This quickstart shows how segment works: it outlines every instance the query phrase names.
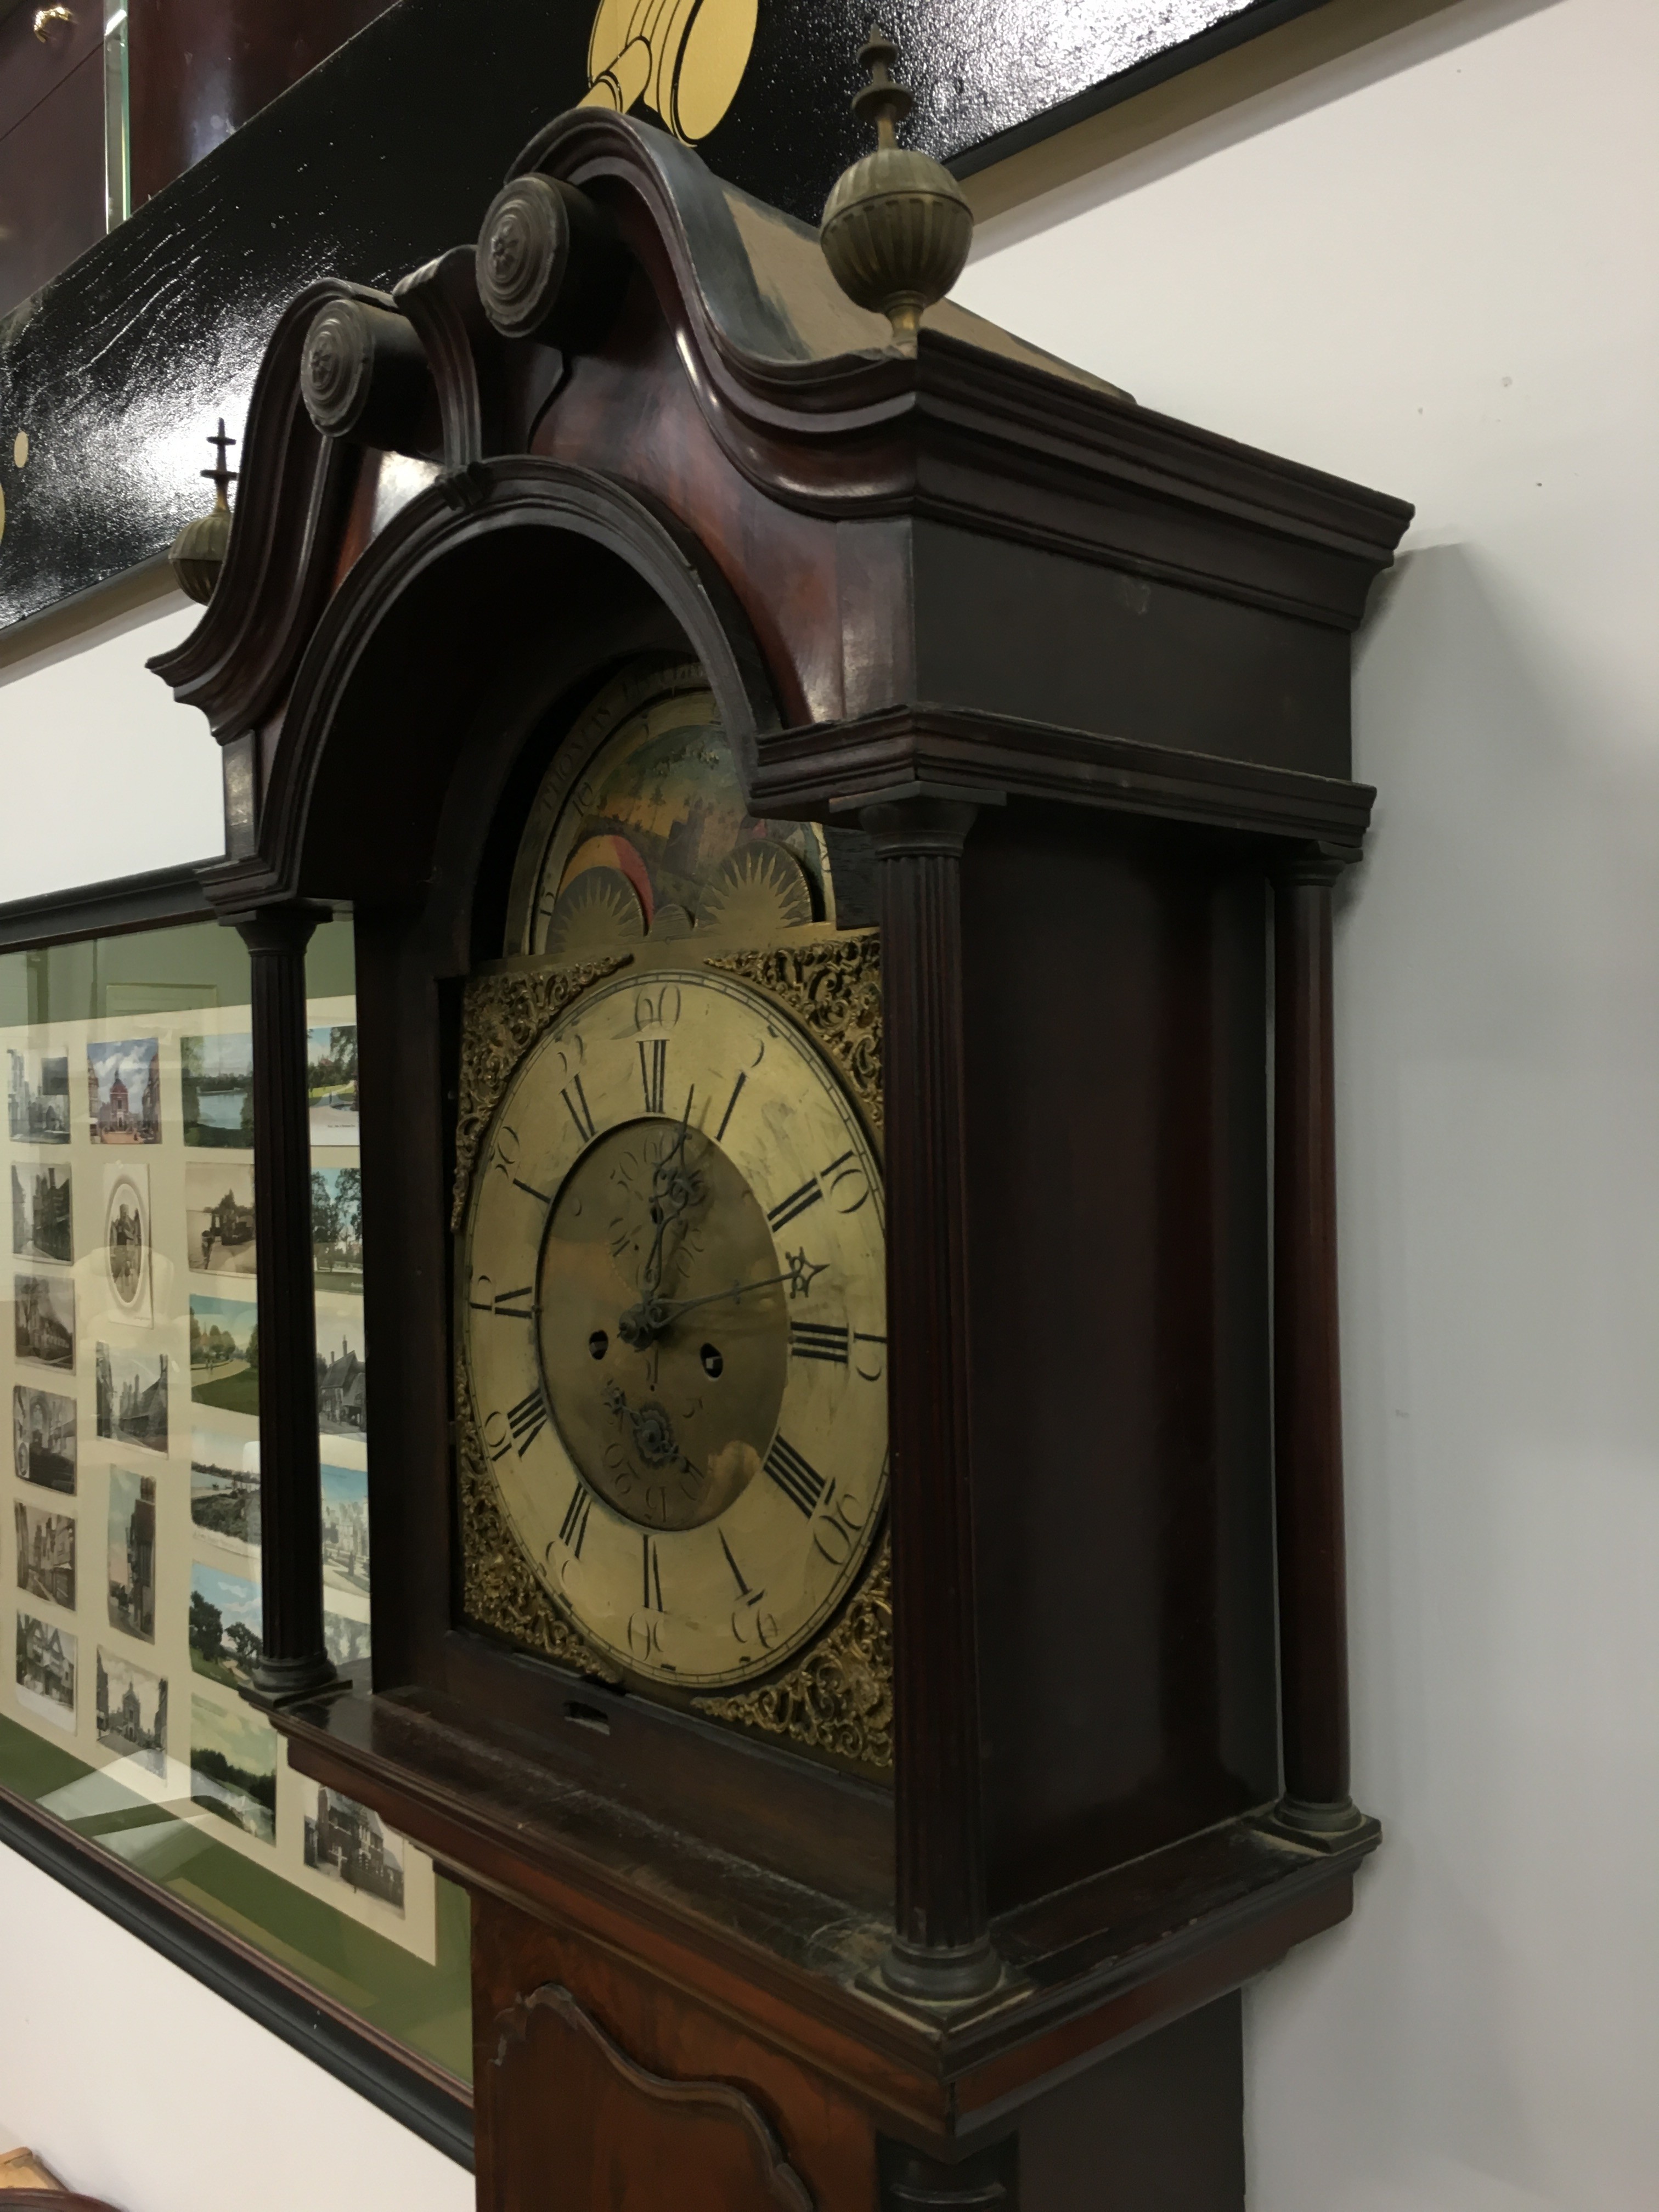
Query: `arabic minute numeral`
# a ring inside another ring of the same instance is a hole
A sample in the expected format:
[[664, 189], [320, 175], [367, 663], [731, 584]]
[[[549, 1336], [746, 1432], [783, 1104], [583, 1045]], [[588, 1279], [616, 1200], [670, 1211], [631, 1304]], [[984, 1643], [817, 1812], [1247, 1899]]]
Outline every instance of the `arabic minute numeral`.
[[849, 1330], [847, 1327], [799, 1322], [790, 1322], [790, 1353], [795, 1358], [836, 1364], [844, 1367], [848, 1364]]
[[775, 1439], [763, 1463], [769, 1476], [805, 1516], [811, 1517], [822, 1499], [826, 1487], [825, 1480], [781, 1433]]

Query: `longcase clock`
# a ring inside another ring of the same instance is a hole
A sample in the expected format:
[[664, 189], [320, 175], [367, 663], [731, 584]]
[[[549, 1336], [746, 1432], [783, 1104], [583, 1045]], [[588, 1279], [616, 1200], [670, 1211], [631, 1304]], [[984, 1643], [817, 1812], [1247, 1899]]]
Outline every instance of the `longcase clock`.
[[[936, 298], [967, 240], [948, 181], [890, 142], [833, 201], [823, 238], [720, 183], [688, 149], [631, 119], [580, 110], [528, 146], [481, 229], [384, 293], [331, 280], [296, 299], [272, 336], [253, 398], [230, 550], [202, 625], [159, 666], [223, 745], [229, 850], [207, 888], [254, 951], [267, 1652], [258, 1686], [299, 1769], [365, 1802], [433, 1853], [473, 1896], [478, 2201], [495, 2208], [1241, 2207], [1240, 1985], [1344, 1915], [1377, 1826], [1349, 1799], [1331, 1132], [1330, 884], [1362, 845], [1371, 794], [1350, 776], [1349, 637], [1410, 514], [1401, 503], [1177, 422]], [[349, 904], [356, 920], [376, 1589], [373, 1681], [337, 1680], [322, 1642], [304, 1140], [303, 945], [319, 912]], [[869, 104], [889, 124], [897, 96], [878, 52]]]

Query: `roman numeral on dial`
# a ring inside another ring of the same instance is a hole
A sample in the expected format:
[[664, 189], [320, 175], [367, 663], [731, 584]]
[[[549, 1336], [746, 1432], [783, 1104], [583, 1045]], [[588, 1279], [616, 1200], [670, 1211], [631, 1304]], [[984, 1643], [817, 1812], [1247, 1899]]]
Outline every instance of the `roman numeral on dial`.
[[810, 1518], [825, 1494], [826, 1482], [798, 1450], [779, 1433], [763, 1462], [766, 1473], [803, 1515]]
[[507, 1413], [507, 1419], [512, 1441], [516, 1444], [519, 1456], [523, 1456], [548, 1420], [547, 1406], [538, 1386]]
[[574, 1490], [561, 1525], [560, 1533], [561, 1540], [577, 1559], [580, 1559], [592, 1502], [591, 1493], [580, 1482]]
[[595, 1123], [586, 1102], [580, 1076], [577, 1073], [570, 1085], [562, 1090], [561, 1096], [583, 1142], [591, 1141], [595, 1134]]
[[790, 1322], [791, 1353], [793, 1358], [846, 1366], [848, 1362], [849, 1333], [848, 1327], [793, 1322]]
[[641, 1040], [638, 1043], [641, 1077], [646, 1112], [660, 1115], [664, 1110], [668, 1045], [667, 1039]]
[[769, 1210], [767, 1217], [769, 1225], [775, 1231], [785, 1226], [821, 1200], [822, 1194], [815, 1176]]
[[499, 1317], [528, 1322], [533, 1319], [533, 1285], [497, 1293], [492, 1298], [473, 1298], [469, 1301], [471, 1310], [491, 1313]]

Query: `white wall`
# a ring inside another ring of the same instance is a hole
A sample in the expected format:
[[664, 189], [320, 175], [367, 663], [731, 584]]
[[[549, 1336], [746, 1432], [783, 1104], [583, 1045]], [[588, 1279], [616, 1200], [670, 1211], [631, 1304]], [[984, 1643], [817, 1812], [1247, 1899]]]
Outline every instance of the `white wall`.
[[985, 227], [957, 297], [1170, 411], [1417, 501], [1407, 557], [1374, 607], [1358, 659], [1357, 773], [1381, 788], [1370, 855], [1347, 890], [1340, 927], [1339, 1081], [1357, 1792], [1388, 1826], [1352, 1919], [1253, 1990], [1248, 2008], [1252, 2212], [1649, 2212], [1659, 2200], [1659, 9], [1649, 0], [1464, 0], [1442, 15]]
[[0, 670], [0, 902], [215, 856], [224, 849], [219, 750], [199, 710], [179, 706], [143, 663], [186, 636], [201, 615], [179, 592], [175, 592]]
[[0, 1847], [0, 1929], [3, 1929], [4, 1986], [0, 1990], [0, 2141], [26, 2142], [72, 2190], [104, 2197], [129, 2212], [471, 2212], [474, 2193], [470, 2174], [21, 1858]]

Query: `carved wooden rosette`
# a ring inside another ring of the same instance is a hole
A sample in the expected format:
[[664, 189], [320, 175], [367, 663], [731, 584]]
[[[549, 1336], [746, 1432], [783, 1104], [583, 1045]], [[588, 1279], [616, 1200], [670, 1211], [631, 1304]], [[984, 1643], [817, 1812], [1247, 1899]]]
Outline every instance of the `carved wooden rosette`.
[[[890, 1774], [893, 1759], [893, 1689], [890, 1543], [884, 1530], [872, 1545], [866, 1567], [840, 1611], [810, 1647], [773, 1680], [738, 1694], [695, 1698], [696, 1711], [772, 1736], [874, 1776]], [[454, 1382], [464, 1617], [517, 1645], [613, 1684], [623, 1680], [548, 1593], [504, 1508], [479, 1432], [462, 1355], [456, 1353]], [[708, 967], [734, 975], [778, 1001], [823, 1051], [861, 1111], [879, 1154], [883, 1118], [882, 988], [878, 933], [869, 931], [788, 946], [709, 955]], [[529, 1051], [586, 992], [633, 959], [621, 953], [569, 969], [486, 975], [470, 982], [464, 1004], [452, 1227], [463, 1227], [481, 1144], [514, 1073]]]

